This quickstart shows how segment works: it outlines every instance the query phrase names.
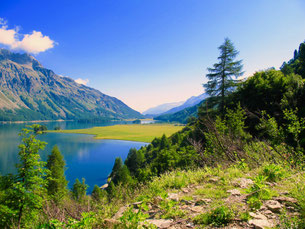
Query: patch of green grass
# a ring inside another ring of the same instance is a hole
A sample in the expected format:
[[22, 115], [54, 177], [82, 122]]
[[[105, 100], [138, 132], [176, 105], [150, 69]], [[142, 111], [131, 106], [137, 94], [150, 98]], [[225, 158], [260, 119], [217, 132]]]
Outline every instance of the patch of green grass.
[[195, 195], [199, 195], [204, 197], [207, 198], [216, 199], [220, 199], [228, 197], [229, 194], [226, 192], [227, 188], [225, 187], [217, 186], [214, 184], [208, 184], [202, 188], [198, 189], [195, 191]]
[[179, 206], [177, 202], [170, 200], [165, 200], [161, 202], [160, 203], [160, 207], [162, 211], [162, 213], [161, 218], [166, 219], [173, 219], [180, 218], [184, 217], [186, 213], [177, 207]]
[[241, 212], [240, 215], [240, 219], [243, 221], [248, 222], [251, 218], [251, 217], [248, 211], [244, 212]]
[[119, 125], [99, 127], [95, 127], [87, 129], [67, 130], [50, 131], [48, 132], [65, 133], [70, 133], [87, 134], [94, 135], [96, 139], [105, 139], [124, 140], [133, 141], [146, 142], [150, 142], [156, 137], [161, 137], [164, 133], [167, 137], [181, 130], [184, 126], [179, 126], [168, 124], [147, 124], [143, 125], [137, 124], [133, 124], [131, 125]]
[[256, 210], [254, 209], [260, 209], [262, 205], [262, 202], [259, 198], [255, 197], [250, 197], [247, 201], [248, 206], [249, 204], [250, 209]]
[[224, 226], [231, 222], [232, 221], [234, 217], [234, 213], [232, 210], [225, 206], [220, 206], [211, 211], [210, 212], [201, 214], [195, 217], [194, 216], [193, 222], [196, 224], [205, 225], [220, 226]]

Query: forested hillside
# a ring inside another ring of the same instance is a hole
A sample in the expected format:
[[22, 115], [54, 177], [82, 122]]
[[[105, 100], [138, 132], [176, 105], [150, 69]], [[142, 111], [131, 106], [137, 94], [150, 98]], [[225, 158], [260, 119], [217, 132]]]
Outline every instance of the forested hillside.
[[[102, 189], [96, 185], [91, 195], [86, 195], [87, 187], [84, 180], [76, 180], [72, 190], [67, 190], [64, 175], [65, 166], [62, 158], [55, 147], [46, 166], [39, 159], [38, 149], [43, 148], [43, 143], [36, 141], [35, 136], [25, 130], [23, 132], [24, 139], [20, 149], [21, 162], [18, 166], [18, 175], [2, 176], [0, 184], [0, 225], [5, 228], [12, 225], [30, 228], [178, 228], [222, 227], [251, 228], [305, 228], [305, 178], [304, 174], [305, 144], [304, 82], [305, 74], [305, 43], [302, 43], [292, 59], [279, 70], [271, 69], [258, 72], [241, 83], [228, 77], [235, 70], [237, 75], [241, 73], [241, 61], [235, 61], [235, 56], [229, 60], [237, 65], [232, 71], [232, 64], [223, 70], [224, 65], [218, 63], [213, 66], [214, 77], [227, 77], [225, 82], [211, 76], [211, 80], [218, 80], [218, 85], [209, 84], [211, 90], [220, 91], [200, 105], [198, 117], [191, 120], [184, 129], [172, 135], [154, 139], [150, 144], [138, 150], [131, 149], [126, 160], [116, 159], [107, 185]], [[229, 57], [222, 52], [236, 53], [233, 44], [227, 39], [220, 47], [221, 55], [220, 62]], [[224, 71], [229, 75], [215, 74]]]

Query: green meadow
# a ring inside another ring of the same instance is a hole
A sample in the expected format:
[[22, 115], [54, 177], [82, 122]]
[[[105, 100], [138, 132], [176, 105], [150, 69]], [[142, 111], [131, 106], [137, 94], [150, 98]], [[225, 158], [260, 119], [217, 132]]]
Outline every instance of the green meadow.
[[132, 124], [130, 125], [119, 125], [99, 127], [95, 127], [88, 129], [65, 130], [53, 131], [52, 132], [66, 133], [70, 133], [87, 134], [94, 135], [96, 139], [107, 139], [124, 140], [133, 141], [146, 142], [150, 142], [156, 137], [160, 137], [164, 134], [167, 136], [169, 136], [176, 132], [181, 130], [184, 126], [180, 126], [168, 124], [147, 124], [143, 125], [137, 124]]

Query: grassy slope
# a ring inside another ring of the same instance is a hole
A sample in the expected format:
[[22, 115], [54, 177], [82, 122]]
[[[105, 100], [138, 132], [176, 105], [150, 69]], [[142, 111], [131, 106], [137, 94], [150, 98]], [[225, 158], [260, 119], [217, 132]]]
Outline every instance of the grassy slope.
[[[251, 208], [246, 198], [252, 193], [251, 186], [255, 186], [255, 184], [243, 188], [239, 187], [239, 178], [246, 178], [255, 181], [256, 177], [263, 174], [266, 166], [251, 170], [238, 168], [238, 166], [233, 166], [229, 168], [202, 168], [197, 170], [181, 171], [177, 170], [157, 177], [133, 194], [132, 199], [126, 198], [127, 203], [115, 203], [116, 207], [112, 210], [124, 209], [123, 218], [126, 218], [131, 216], [135, 217], [135, 213], [128, 212], [127, 206], [135, 206], [134, 202], [150, 206], [148, 210], [140, 210], [147, 215], [135, 223], [140, 223], [148, 218], [150, 213], [155, 212], [153, 219], [171, 219], [173, 225], [185, 224], [192, 222], [199, 227], [208, 225], [203, 219], [214, 209], [224, 206], [231, 210], [234, 217], [230, 219], [226, 228], [230, 228], [234, 227], [239, 228], [252, 228], [250, 212], [257, 213], [266, 214], [266, 209], [262, 208], [258, 210]], [[270, 197], [262, 200], [262, 203], [266, 203], [270, 199], [274, 199], [277, 197], [292, 197], [297, 200], [297, 204], [292, 204], [294, 207], [292, 211], [284, 209], [292, 203], [283, 203], [281, 212], [272, 213], [273, 217], [268, 219], [269, 221], [280, 225], [279, 228], [292, 228], [286, 225], [291, 225], [301, 219], [304, 215], [305, 200], [304, 195], [300, 190], [304, 190], [304, 174], [296, 170], [288, 170], [282, 169], [283, 177], [274, 183], [270, 183], [266, 182], [263, 190], [269, 190]], [[227, 191], [233, 189], [239, 190], [241, 195], [236, 196], [232, 195]], [[115, 216], [114, 216], [118, 223], [123, 219]], [[117, 225], [117, 228], [127, 228], [123, 225]], [[170, 198], [175, 193], [175, 200]], [[106, 228], [113, 228], [111, 224]]]
[[71, 133], [88, 134], [95, 135], [95, 139], [105, 139], [126, 140], [131, 141], [150, 142], [156, 137], [160, 137], [164, 134], [167, 136], [169, 136], [176, 132], [181, 130], [184, 126], [178, 126], [166, 124], [159, 124], [139, 125], [135, 124], [133, 125], [120, 125], [100, 127], [96, 127], [88, 129], [66, 130], [55, 131], [53, 132], [67, 133]]

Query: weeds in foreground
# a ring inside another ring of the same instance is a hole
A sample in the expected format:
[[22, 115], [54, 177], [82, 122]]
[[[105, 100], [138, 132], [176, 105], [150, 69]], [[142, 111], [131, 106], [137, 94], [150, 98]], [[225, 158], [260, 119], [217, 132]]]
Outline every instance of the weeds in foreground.
[[216, 208], [210, 212], [201, 214], [195, 217], [194, 216], [193, 222], [196, 224], [205, 225], [220, 226], [224, 226], [231, 222], [232, 221], [234, 217], [234, 213], [232, 210], [225, 206], [221, 206], [217, 208]]
[[266, 180], [270, 182], [276, 182], [284, 178], [287, 173], [284, 168], [280, 165], [272, 164], [267, 164], [269, 165], [265, 165], [262, 169], [261, 175], [262, 175], [268, 178]]

